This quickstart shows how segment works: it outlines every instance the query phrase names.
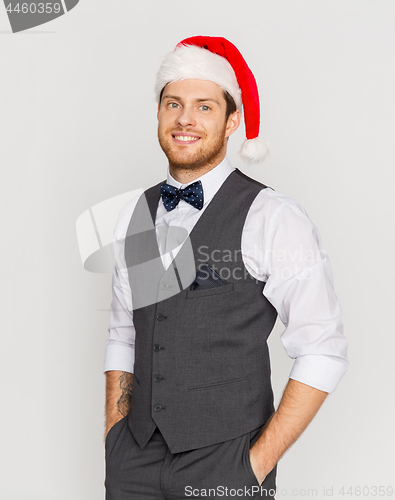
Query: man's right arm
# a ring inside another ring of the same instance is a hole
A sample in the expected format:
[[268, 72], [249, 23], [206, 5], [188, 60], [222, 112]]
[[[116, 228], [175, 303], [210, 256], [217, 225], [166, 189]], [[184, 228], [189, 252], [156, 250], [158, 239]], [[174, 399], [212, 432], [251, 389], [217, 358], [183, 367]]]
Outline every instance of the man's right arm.
[[130, 410], [133, 378], [133, 374], [131, 373], [120, 371], [112, 370], [106, 372], [106, 406], [105, 410], [106, 418], [106, 427], [104, 439], [105, 440], [111, 427], [128, 414]]
[[111, 306], [109, 328], [110, 337], [106, 342], [106, 349], [104, 367], [106, 378], [105, 426], [104, 441], [111, 427], [128, 414], [130, 410], [133, 378], [134, 360], [134, 349], [135, 331], [133, 323], [133, 312], [128, 310], [127, 301], [122, 284], [122, 275], [116, 267], [114, 269], [112, 286], [113, 296]]
[[[124, 290], [127, 289], [127, 285], [122, 286], [122, 275], [115, 265], [112, 285], [113, 297], [111, 305], [109, 328], [108, 330], [110, 335], [106, 342], [106, 347], [104, 367], [106, 378], [105, 426], [104, 442], [106, 440], [109, 430], [120, 420], [130, 412], [133, 377], [134, 361], [134, 349], [135, 331], [133, 321], [133, 312], [128, 309]], [[127, 298], [131, 301], [131, 295]]]
[[113, 271], [112, 288], [112, 298], [108, 329], [109, 337], [106, 341], [104, 368], [106, 379], [105, 426], [105, 440], [110, 429], [120, 420], [130, 412], [133, 377], [135, 349], [135, 330], [133, 320], [133, 312], [132, 297], [125, 257], [125, 239], [132, 214], [140, 194], [124, 205], [118, 217], [113, 236], [113, 247], [116, 264]]

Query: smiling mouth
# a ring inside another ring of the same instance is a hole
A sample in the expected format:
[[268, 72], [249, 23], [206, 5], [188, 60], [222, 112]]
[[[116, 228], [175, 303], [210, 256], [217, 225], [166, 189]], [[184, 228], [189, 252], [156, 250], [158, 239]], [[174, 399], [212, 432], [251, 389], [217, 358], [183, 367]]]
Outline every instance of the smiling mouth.
[[199, 141], [200, 139], [200, 137], [193, 136], [179, 135], [172, 135], [173, 139], [176, 143], [189, 144], [191, 144]]

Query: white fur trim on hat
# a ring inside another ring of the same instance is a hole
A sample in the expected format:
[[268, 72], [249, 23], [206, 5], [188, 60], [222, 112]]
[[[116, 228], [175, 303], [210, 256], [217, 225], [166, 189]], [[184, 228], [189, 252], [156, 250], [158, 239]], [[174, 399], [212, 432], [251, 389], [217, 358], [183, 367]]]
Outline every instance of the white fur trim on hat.
[[268, 141], [260, 137], [244, 141], [239, 152], [240, 156], [246, 161], [250, 163], [260, 162], [266, 159], [270, 154], [270, 145]]
[[193, 45], [183, 45], [178, 47], [172, 52], [165, 56], [160, 67], [156, 77], [155, 90], [155, 96], [158, 103], [161, 91], [166, 84], [186, 79], [191, 79], [208, 80], [214, 82], [231, 95], [237, 107], [242, 114], [242, 104], [241, 91], [237, 81], [235, 73], [229, 62], [224, 58], [203, 48]]

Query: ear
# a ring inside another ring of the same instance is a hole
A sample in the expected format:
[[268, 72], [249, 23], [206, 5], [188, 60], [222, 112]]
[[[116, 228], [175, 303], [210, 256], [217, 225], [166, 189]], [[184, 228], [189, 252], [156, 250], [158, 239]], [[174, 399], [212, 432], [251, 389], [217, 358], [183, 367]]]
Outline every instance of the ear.
[[240, 111], [238, 110], [237, 110], [228, 117], [226, 130], [225, 137], [228, 137], [234, 133], [240, 125], [241, 119]]

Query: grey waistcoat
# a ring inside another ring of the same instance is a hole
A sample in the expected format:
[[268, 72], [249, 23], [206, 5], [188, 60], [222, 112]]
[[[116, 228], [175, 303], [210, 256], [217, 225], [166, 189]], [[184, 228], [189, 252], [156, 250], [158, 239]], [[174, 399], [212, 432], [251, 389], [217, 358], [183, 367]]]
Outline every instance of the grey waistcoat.
[[[157, 426], [172, 453], [198, 448], [232, 439], [263, 425], [274, 411], [267, 340], [276, 320], [276, 310], [262, 294], [265, 283], [252, 277], [244, 266], [241, 253], [242, 231], [249, 208], [264, 185], [236, 169], [229, 175], [199, 219], [170, 267], [166, 271], [160, 260], [154, 225], [160, 194], [160, 183], [150, 188], [140, 197], [130, 221], [125, 241], [125, 254], [132, 294], [134, 324], [136, 331], [134, 376], [128, 425], [140, 447], [144, 448]], [[218, 287], [191, 291], [189, 287], [202, 263], [208, 263], [229, 283]]]

